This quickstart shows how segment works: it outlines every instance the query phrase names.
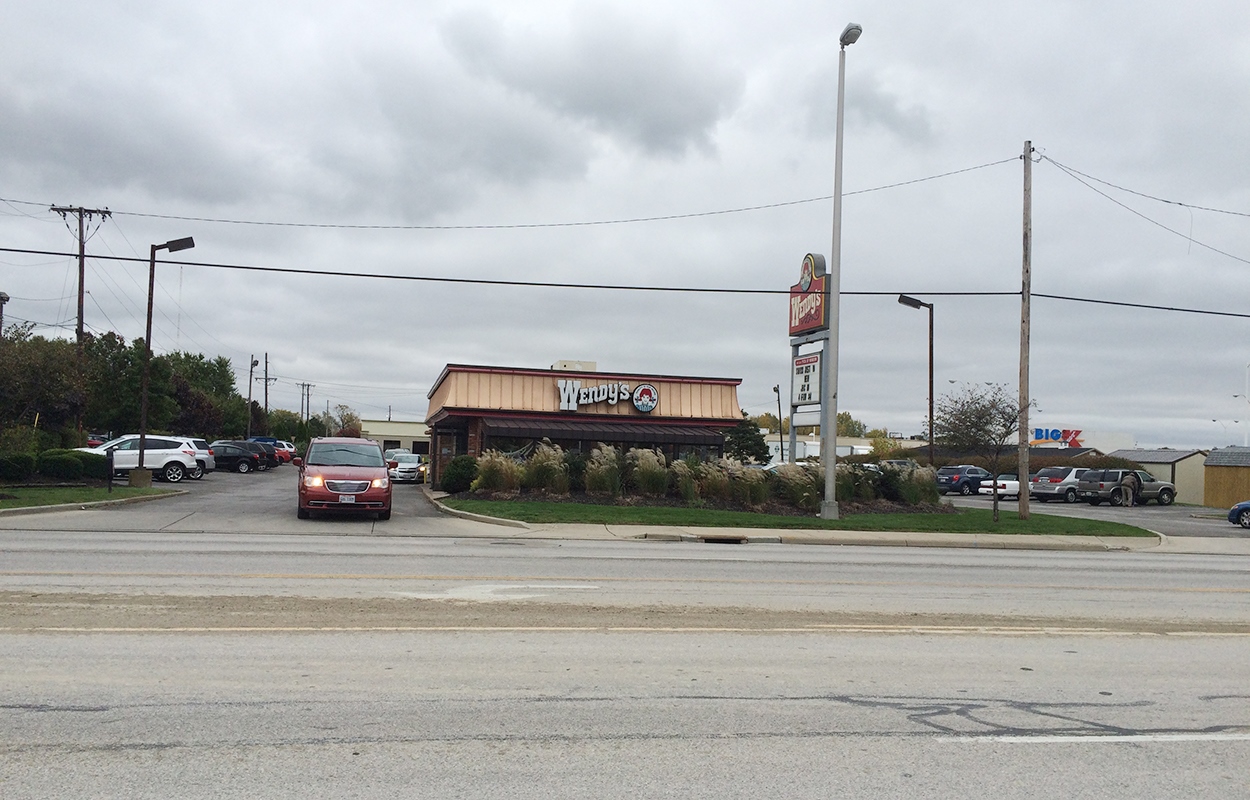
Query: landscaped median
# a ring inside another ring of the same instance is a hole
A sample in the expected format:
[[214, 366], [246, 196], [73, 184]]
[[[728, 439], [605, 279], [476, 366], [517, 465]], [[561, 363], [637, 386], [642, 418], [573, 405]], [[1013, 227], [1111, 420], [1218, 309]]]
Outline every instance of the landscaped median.
[[42, 507], [72, 506], [109, 501], [125, 501], [148, 496], [169, 494], [169, 490], [157, 488], [140, 488], [125, 486], [114, 486], [111, 492], [104, 486], [0, 486], [0, 511], [16, 509], [32, 509]]
[[1010, 514], [1000, 514], [1000, 522], [994, 523], [991, 510], [961, 509], [952, 513], [885, 513], [851, 514], [835, 521], [802, 515], [780, 515], [700, 508], [636, 506], [526, 500], [489, 500], [469, 498], [446, 497], [439, 500], [450, 508], [468, 513], [535, 524], [584, 524], [767, 529], [772, 530], [832, 530], [878, 532], [915, 532], [1063, 536], [1155, 537], [1149, 531], [1121, 523], [1036, 514], [1025, 522]]

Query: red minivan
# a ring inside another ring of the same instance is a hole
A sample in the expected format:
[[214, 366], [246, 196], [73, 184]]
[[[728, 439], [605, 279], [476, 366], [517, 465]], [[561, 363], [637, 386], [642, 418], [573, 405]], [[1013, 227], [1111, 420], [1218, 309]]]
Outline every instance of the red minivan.
[[374, 512], [379, 520], [388, 520], [391, 514], [392, 489], [381, 447], [375, 441], [359, 438], [336, 437], [332, 438], [313, 438], [303, 459], [294, 457], [293, 463], [298, 469], [298, 518], [308, 519], [313, 511], [340, 512]]

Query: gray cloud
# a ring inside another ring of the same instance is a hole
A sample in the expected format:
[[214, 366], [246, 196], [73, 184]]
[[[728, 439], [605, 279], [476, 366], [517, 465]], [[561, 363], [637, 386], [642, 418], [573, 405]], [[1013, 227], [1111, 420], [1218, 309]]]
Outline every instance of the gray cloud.
[[448, 47], [471, 74], [493, 80], [562, 116], [654, 154], [679, 155], [691, 148], [710, 150], [714, 128], [735, 107], [742, 92], [742, 77], [714, 54], [668, 31], [645, 26], [606, 7], [578, 6], [571, 15], [567, 33], [510, 31], [487, 11], [461, 13], [447, 20], [441, 28]]

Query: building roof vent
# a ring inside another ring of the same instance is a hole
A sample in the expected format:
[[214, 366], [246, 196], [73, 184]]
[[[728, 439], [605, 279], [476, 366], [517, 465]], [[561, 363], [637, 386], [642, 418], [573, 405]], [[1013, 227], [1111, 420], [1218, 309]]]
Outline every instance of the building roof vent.
[[592, 361], [572, 360], [558, 360], [551, 366], [551, 370], [564, 371], [593, 372], [597, 371], [597, 362]]

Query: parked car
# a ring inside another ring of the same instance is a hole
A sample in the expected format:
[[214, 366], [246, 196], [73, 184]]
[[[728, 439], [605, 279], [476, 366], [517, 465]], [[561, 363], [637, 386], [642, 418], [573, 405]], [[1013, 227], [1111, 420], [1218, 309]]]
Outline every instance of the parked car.
[[388, 474], [392, 481], [399, 482], [425, 483], [428, 469], [425, 455], [406, 453], [395, 453], [388, 461]]
[[294, 459], [296, 449], [293, 443], [280, 440], [273, 443], [277, 456], [285, 463], [289, 463]]
[[384, 458], [389, 461], [397, 454], [411, 454], [410, 450], [406, 448], [389, 448], [384, 451]]
[[944, 466], [938, 470], [936, 479], [938, 492], [943, 495], [952, 492], [964, 495], [977, 494], [981, 481], [991, 478], [991, 473], [979, 467], [971, 465]]
[[218, 442], [213, 447], [214, 455], [218, 466], [224, 470], [229, 470], [241, 473], [248, 473], [260, 470], [260, 456], [255, 452], [240, 446], [236, 443], [224, 442]]
[[981, 495], [993, 495], [997, 487], [997, 494], [1001, 497], [1018, 497], [1020, 492], [1020, 482], [1016, 473], [1002, 473], [996, 479], [989, 481], [982, 481], [979, 491]]
[[[146, 435], [144, 442], [144, 467], [151, 470], [156, 478], [173, 483], [180, 482], [198, 468], [196, 457], [197, 447], [190, 439], [162, 436]], [[105, 456], [112, 452], [114, 473], [126, 473], [139, 467], [139, 448], [140, 438], [138, 434], [129, 434], [91, 448], [76, 448], [81, 451]]]
[[272, 445], [248, 440], [219, 440], [212, 443], [214, 448], [221, 444], [232, 444], [243, 448], [257, 454], [259, 458], [259, 470], [264, 471], [276, 466], [280, 463]]
[[197, 438], [189, 438], [196, 448], [196, 457], [197, 465], [196, 469], [189, 473], [188, 477], [198, 481], [205, 474], [215, 471], [216, 465], [214, 453], [211, 447], [206, 440]]
[[379, 520], [388, 520], [391, 515], [392, 488], [382, 450], [375, 441], [357, 438], [313, 438], [303, 458], [298, 457], [292, 462], [299, 468], [297, 517], [301, 519], [308, 519], [313, 511], [352, 512], [375, 511]]
[[1051, 500], [1062, 500], [1067, 503], [1074, 503], [1077, 499], [1077, 487], [1080, 477], [1086, 472], [1086, 468], [1066, 467], [1047, 467], [1042, 469], [1031, 479], [1030, 486], [1031, 497], [1041, 502], [1047, 502]]
[[1250, 528], [1250, 501], [1243, 501], [1233, 506], [1230, 510], [1227, 517], [1230, 522], [1239, 525], [1244, 528]]
[[[1114, 506], [1122, 505], [1124, 501], [1120, 484], [1128, 470], [1120, 469], [1090, 469], [1080, 476], [1077, 486], [1078, 498], [1096, 506], [1105, 501]], [[1144, 504], [1153, 498], [1159, 505], [1169, 505], [1175, 500], [1176, 488], [1172, 483], [1160, 480], [1143, 470], [1134, 470], [1140, 482], [1140, 502]]]

